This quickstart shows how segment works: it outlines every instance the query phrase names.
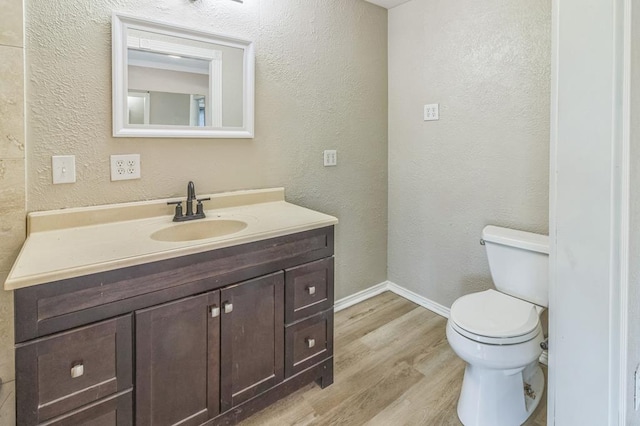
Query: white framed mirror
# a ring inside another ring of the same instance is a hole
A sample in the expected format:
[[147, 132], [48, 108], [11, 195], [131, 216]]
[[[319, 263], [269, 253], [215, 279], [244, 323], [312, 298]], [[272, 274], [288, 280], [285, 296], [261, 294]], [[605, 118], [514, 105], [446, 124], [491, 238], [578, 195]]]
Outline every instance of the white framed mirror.
[[118, 137], [222, 138], [254, 138], [254, 47], [253, 42], [232, 37], [191, 29], [114, 12], [112, 22], [113, 109], [113, 136]]

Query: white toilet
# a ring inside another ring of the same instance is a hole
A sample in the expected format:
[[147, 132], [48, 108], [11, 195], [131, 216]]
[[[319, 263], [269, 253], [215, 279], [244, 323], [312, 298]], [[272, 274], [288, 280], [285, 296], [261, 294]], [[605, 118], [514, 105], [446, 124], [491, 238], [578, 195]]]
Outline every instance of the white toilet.
[[496, 289], [466, 295], [456, 300], [452, 306], [446, 330], [447, 339], [454, 352], [467, 363], [457, 410], [459, 418], [465, 426], [514, 426], [523, 424], [541, 400], [544, 387], [544, 376], [537, 362], [542, 350], [540, 344], [544, 339], [539, 317], [548, 303], [548, 261], [549, 245], [547, 236], [492, 226], [488, 226], [483, 229], [482, 240], [485, 245], [491, 273]]

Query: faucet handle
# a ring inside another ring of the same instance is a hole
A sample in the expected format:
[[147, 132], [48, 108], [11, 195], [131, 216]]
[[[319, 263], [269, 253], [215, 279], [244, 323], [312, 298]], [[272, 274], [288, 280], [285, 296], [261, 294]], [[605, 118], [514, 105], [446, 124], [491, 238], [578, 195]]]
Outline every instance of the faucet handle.
[[203, 218], [204, 216], [203, 206], [202, 202], [210, 200], [210, 197], [206, 197], [206, 198], [197, 199], [196, 211], [196, 215], [202, 215]]
[[179, 218], [183, 216], [182, 203], [182, 201], [175, 201], [173, 202], [167, 202], [167, 205], [176, 205], [175, 209], [174, 220], [175, 221]]

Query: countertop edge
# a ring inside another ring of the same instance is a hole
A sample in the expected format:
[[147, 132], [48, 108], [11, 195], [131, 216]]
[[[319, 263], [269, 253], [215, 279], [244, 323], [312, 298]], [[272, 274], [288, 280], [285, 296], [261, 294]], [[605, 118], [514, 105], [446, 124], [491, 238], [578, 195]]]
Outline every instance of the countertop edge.
[[335, 225], [338, 223], [338, 219], [332, 216], [327, 215], [328, 219], [297, 226], [281, 228], [265, 232], [249, 235], [245, 237], [220, 240], [157, 252], [127, 258], [115, 259], [111, 261], [79, 266], [70, 270], [59, 270], [44, 274], [32, 275], [11, 279], [11, 272], [4, 284], [4, 291], [13, 291], [29, 287], [67, 279], [79, 277], [152, 262], [165, 260], [204, 252], [268, 239]]

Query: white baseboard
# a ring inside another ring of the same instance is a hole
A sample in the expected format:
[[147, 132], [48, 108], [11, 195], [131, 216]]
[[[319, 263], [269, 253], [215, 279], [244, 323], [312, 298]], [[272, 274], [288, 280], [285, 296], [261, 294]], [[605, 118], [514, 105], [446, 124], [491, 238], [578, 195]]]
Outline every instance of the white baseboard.
[[388, 290], [388, 282], [386, 281], [379, 284], [373, 286], [369, 288], [346, 297], [335, 301], [334, 306], [334, 311], [337, 312], [376, 296]]
[[334, 305], [334, 311], [337, 312], [376, 296], [386, 291], [390, 291], [429, 310], [446, 318], [450, 317], [449, 316], [450, 309], [415, 293], [389, 281], [386, 281], [381, 283], [347, 297], [337, 300]]
[[431, 300], [411, 291], [404, 288], [392, 282], [387, 281], [388, 290], [431, 311], [437, 314], [446, 318], [449, 318], [450, 314], [450, 309], [436, 302]]

